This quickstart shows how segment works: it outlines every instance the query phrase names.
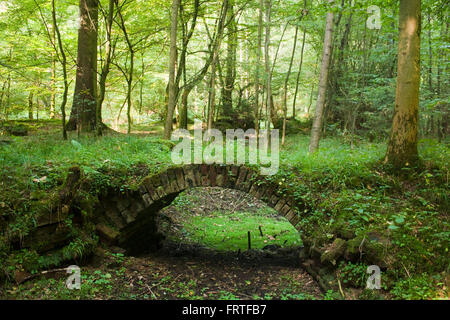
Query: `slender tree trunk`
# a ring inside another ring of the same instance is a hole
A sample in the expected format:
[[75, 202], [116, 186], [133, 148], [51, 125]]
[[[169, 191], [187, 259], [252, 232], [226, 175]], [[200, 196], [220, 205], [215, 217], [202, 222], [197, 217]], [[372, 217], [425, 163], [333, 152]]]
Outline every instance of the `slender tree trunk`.
[[[432, 40], [432, 32], [431, 15], [432, 14], [428, 13], [428, 28], [429, 26], [428, 35], [428, 52], [429, 50], [428, 57], [429, 58], [428, 65], [428, 85], [430, 99], [434, 96], [433, 87], [433, 80], [432, 82], [433, 76], [432, 71], [433, 67]], [[426, 132], [431, 134], [432, 136], [436, 136], [435, 127], [435, 118], [433, 112], [432, 112], [430, 116], [429, 123], [430, 121], [430, 132]]]
[[180, 0], [173, 0], [172, 4], [171, 13], [171, 20], [170, 43], [169, 73], [168, 96], [168, 102], [165, 123], [164, 138], [169, 140], [173, 129], [173, 116], [175, 108], [176, 102], [176, 94], [177, 96], [175, 85], [175, 69], [177, 54], [177, 24], [178, 12], [180, 4]]
[[[333, 31], [333, 20], [334, 16], [333, 12], [329, 12], [327, 16], [326, 28], [324, 41], [323, 54], [320, 76], [318, 97], [317, 102], [314, 121], [311, 132], [311, 137], [309, 149], [309, 153], [313, 153], [318, 150], [322, 126], [327, 86], [328, 82], [328, 75], [331, 56], [331, 52]], [[334, 0], [328, 0], [330, 3]]]
[[4, 107], [3, 101], [6, 91], [7, 82], [9, 81], [5, 81], [2, 86], [2, 88], [0, 96], [0, 108], [2, 108], [2, 114], [5, 118], [5, 114], [6, 102]]
[[[56, 52], [52, 51], [51, 60], [52, 60], [51, 77], [50, 88], [51, 92], [50, 103], [50, 119], [54, 119], [55, 118], [56, 98], [56, 60], [55, 53]], [[56, 25], [52, 24], [52, 42], [56, 44], [56, 35], [55, 26]]]
[[29, 120], [33, 120], [33, 96], [34, 98], [33, 92], [30, 92], [28, 96], [28, 118]]
[[7, 88], [6, 102], [5, 106], [5, 110], [4, 115], [5, 113], [5, 118], [7, 121], [9, 117], [9, 113], [11, 101], [11, 82], [12, 80], [11, 73], [9, 73], [7, 83], [8, 83]]
[[[210, 51], [209, 56], [207, 56], [205, 64], [199, 73], [195, 77], [185, 84], [185, 88], [190, 89], [186, 92], [188, 96], [190, 92], [197, 84], [197, 83], [203, 80], [209, 68], [216, 58], [216, 65], [218, 62], [218, 57], [217, 55], [220, 49], [223, 32], [227, 15], [228, 4], [228, 0], [224, 0], [222, 4], [221, 12], [216, 31], [213, 37], [211, 37], [212, 41], [210, 47], [209, 45]], [[214, 117], [214, 110], [209, 110], [208, 117]], [[185, 98], [187, 101], [187, 96]]]
[[283, 120], [282, 144], [283, 146], [285, 142], [286, 129], [287, 113], [287, 92], [289, 80], [292, 68], [294, 58], [295, 54], [298, 35], [298, 30], [299, 28], [297, 24], [295, 31], [294, 42], [290, 61], [289, 66], [284, 85], [283, 106], [284, 117]]
[[269, 51], [270, 45], [270, 36], [271, 14], [271, 0], [265, 0], [265, 26], [266, 24], [265, 43], [264, 47], [265, 49], [265, 61], [266, 83], [266, 107], [267, 125], [267, 129], [271, 128], [270, 127], [270, 118], [268, 114], [270, 112], [272, 116], [273, 108], [272, 85], [271, 80], [272, 76], [271, 69], [271, 64]]
[[208, 123], [207, 125], [208, 129], [211, 129], [213, 125], [214, 120], [215, 106], [215, 100], [216, 90], [215, 92], [216, 69], [217, 57], [218, 53], [216, 52], [215, 51], [213, 60], [211, 64], [211, 73], [209, 85], [208, 104]]
[[[185, 23], [183, 19], [183, 9], [181, 5], [179, 14], [182, 21], [181, 20], [183, 35], [183, 44], [179, 60], [179, 65], [176, 71], [175, 83], [176, 97], [176, 101], [178, 100], [179, 92], [179, 85], [182, 75], [184, 79], [185, 86], [187, 82], [186, 69], [186, 57], [187, 53], [188, 45], [194, 32], [197, 20], [200, 5], [199, 0], [195, 0], [193, 6], [193, 15], [191, 25], [189, 31], [186, 30]], [[179, 115], [180, 120], [179, 125], [180, 128], [187, 129], [188, 121], [188, 98], [189, 92], [183, 90], [183, 94], [186, 94], [185, 99], [185, 103], [182, 103], [180, 108]]]
[[303, 35], [302, 43], [301, 54], [299, 69], [297, 74], [296, 85], [294, 96], [293, 104], [292, 109], [293, 115], [293, 119], [295, 119], [296, 115], [296, 103], [298, 92], [300, 80], [301, 73], [302, 69], [304, 53], [305, 44], [306, 34], [306, 30], [304, 30]]
[[[66, 120], [66, 112], [65, 108], [66, 108], [68, 94], [69, 86], [67, 72], [67, 60], [62, 41], [60, 32], [57, 23], [56, 17], [56, 13], [55, 0], [52, 0], [52, 18], [56, 33], [60, 57], [57, 55], [61, 64], [63, 70], [63, 74], [64, 88], [63, 97], [61, 105], [62, 123], [62, 127], [63, 139], [67, 141]], [[55, 50], [58, 50], [55, 46]]]
[[420, 79], [420, 43], [421, 21], [421, 0], [400, 0], [399, 23], [398, 67], [396, 97], [391, 135], [385, 159], [385, 163], [392, 165], [395, 168], [414, 165], [418, 160], [418, 151], [417, 147], [418, 137], [418, 114]]
[[132, 89], [133, 89], [132, 85], [134, 69], [134, 52], [133, 48], [129, 48], [130, 52], [130, 68], [128, 80], [127, 101], [127, 124], [128, 122], [127, 134], [131, 134], [131, 127], [132, 121], [131, 117], [132, 97]]
[[227, 13], [228, 11], [227, 42], [226, 74], [224, 85], [222, 89], [222, 110], [224, 117], [230, 119], [233, 112], [233, 102], [232, 95], [233, 93], [236, 75], [236, 62], [237, 40], [237, 36], [236, 23], [234, 15], [234, 0], [229, 0]]
[[260, 123], [259, 125], [260, 119], [260, 114], [259, 110], [260, 108], [259, 104], [260, 90], [260, 73], [261, 53], [262, 39], [263, 17], [263, 0], [259, 0], [259, 5], [258, 30], [257, 47], [256, 51], [257, 59], [256, 64], [255, 87], [255, 130], [257, 134], [259, 133]]
[[100, 77], [99, 84], [99, 94], [97, 102], [96, 115], [96, 132], [98, 136], [102, 135], [103, 124], [102, 119], [102, 106], [105, 98], [106, 90], [106, 82], [110, 69], [112, 52], [113, 52], [112, 44], [111, 39], [112, 27], [114, 14], [115, 0], [109, 0], [109, 6], [108, 15], [106, 18], [105, 16], [106, 32], [105, 55]]

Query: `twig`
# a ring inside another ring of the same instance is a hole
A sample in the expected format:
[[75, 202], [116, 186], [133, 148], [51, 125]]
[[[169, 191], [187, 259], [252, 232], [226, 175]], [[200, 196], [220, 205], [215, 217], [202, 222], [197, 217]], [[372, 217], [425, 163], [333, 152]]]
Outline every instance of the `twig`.
[[340, 292], [343, 298], [345, 299], [345, 297], [344, 293], [342, 289], [341, 283], [339, 279], [337, 279]]
[[20, 281], [18, 281], [18, 284], [21, 284], [28, 281], [40, 276], [51, 273], [61, 272], [65, 271], [64, 272], [68, 270], [68, 268], [58, 268], [60, 269], [55, 269], [42, 271], [38, 273], [31, 275]]
[[403, 263], [402, 261], [401, 263], [404, 268], [406, 272], [408, 277], [411, 278], [409, 272], [406, 267]]
[[362, 247], [364, 243], [365, 239], [365, 235], [359, 246], [360, 258], [361, 260], [362, 258], [363, 253], [362, 251]]

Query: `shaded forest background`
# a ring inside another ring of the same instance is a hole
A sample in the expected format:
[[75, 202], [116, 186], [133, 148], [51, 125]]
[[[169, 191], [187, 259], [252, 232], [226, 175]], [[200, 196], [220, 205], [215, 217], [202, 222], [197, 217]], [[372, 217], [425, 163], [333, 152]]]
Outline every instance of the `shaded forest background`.
[[[234, 127], [248, 128], [256, 126], [282, 128], [284, 118], [297, 120], [287, 121], [287, 132], [309, 131], [316, 103], [327, 12], [334, 12], [331, 54], [325, 101], [323, 133], [346, 136], [353, 142], [353, 135], [363, 136], [373, 140], [385, 140], [389, 135], [395, 97], [398, 41], [398, 1], [335, 1], [332, 6], [323, 1], [247, 1], [239, 0], [217, 1], [182, 0], [178, 8], [175, 77], [175, 120], [178, 127], [186, 127], [196, 117], [217, 128]], [[83, 117], [71, 111], [79, 103], [92, 102], [91, 114], [87, 116], [95, 128], [95, 117], [114, 130], [132, 133], [133, 125], [142, 125], [165, 120], [168, 100], [168, 70], [170, 55], [171, 0], [76, 1], [11, 0], [0, 2], [0, 119], [34, 119], [61, 118], [66, 78], [67, 84], [66, 114], [69, 129], [76, 129], [73, 123]], [[422, 38], [421, 53], [420, 136], [442, 139], [448, 134], [449, 79], [448, 74], [448, 0], [422, 2]], [[82, 88], [76, 89], [77, 56], [81, 50], [94, 57], [96, 66], [90, 74], [96, 92], [92, 97], [82, 96]], [[369, 28], [367, 22], [375, 14], [367, 9], [374, 4], [381, 9], [381, 29]], [[78, 28], [83, 25], [91, 31], [91, 40], [78, 41]], [[98, 19], [83, 21], [83, 6], [90, 20], [95, 16], [88, 12], [96, 12]], [[58, 32], [62, 47], [58, 48]], [[92, 36], [98, 37], [92, 45]]]

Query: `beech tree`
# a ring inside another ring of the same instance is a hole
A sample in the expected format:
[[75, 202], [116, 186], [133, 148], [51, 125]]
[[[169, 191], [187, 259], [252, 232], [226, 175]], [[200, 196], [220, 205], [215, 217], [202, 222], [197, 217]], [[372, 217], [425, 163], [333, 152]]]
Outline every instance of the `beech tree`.
[[[311, 132], [311, 136], [309, 148], [309, 153], [313, 153], [319, 148], [319, 143], [323, 122], [323, 116], [326, 96], [328, 81], [328, 76], [329, 68], [331, 57], [332, 43], [333, 29], [333, 23], [334, 15], [331, 10], [327, 15], [325, 35], [323, 48], [323, 52], [320, 75], [319, 85], [319, 89], [316, 108], [314, 120]], [[333, 0], [330, 0], [328, 2], [332, 4]]]
[[164, 138], [169, 139], [171, 135], [173, 128], [173, 117], [176, 104], [177, 94], [175, 86], [175, 71], [177, 59], [177, 38], [178, 12], [180, 4], [180, 0], [173, 0], [171, 10], [171, 17], [170, 40], [170, 46], [169, 69], [168, 99], [167, 108], [164, 132]]
[[69, 121], [67, 125], [67, 130], [78, 130], [82, 132], [90, 132], [96, 129], [97, 91], [97, 57], [98, 15], [98, 0], [80, 0], [79, 4], [80, 16], [80, 27], [78, 33], [77, 70], [75, 88], [71, 113]]
[[418, 137], [418, 115], [419, 99], [420, 77], [420, 44], [421, 22], [421, 0], [400, 0], [399, 23], [398, 66], [396, 95], [391, 134], [385, 159], [385, 162], [397, 168], [401, 167], [414, 165], [418, 160], [418, 151], [417, 147]]

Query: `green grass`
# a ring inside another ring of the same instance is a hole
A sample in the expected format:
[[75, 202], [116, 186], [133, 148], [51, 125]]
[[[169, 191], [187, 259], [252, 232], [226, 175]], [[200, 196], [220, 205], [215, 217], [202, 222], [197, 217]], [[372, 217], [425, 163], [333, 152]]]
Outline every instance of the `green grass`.
[[[397, 298], [429, 298], [444, 287], [443, 282], [449, 271], [449, 170], [450, 149], [447, 142], [439, 143], [433, 140], [420, 140], [419, 152], [424, 164], [420, 171], [406, 168], [404, 177], [395, 176], [384, 170], [380, 162], [386, 150], [386, 144], [358, 141], [353, 150], [346, 141], [337, 137], [327, 137], [320, 142], [320, 151], [313, 155], [308, 154], [309, 137], [301, 135], [288, 136], [285, 147], [281, 150], [279, 180], [283, 187], [293, 192], [296, 200], [301, 200], [311, 205], [311, 211], [302, 221], [302, 234], [316, 240], [318, 246], [328, 243], [344, 227], [351, 230], [362, 239], [372, 232], [388, 240], [389, 266], [383, 281]], [[34, 213], [63, 182], [68, 168], [73, 165], [80, 165], [88, 176], [100, 184], [126, 188], [139, 182], [143, 175], [160, 170], [171, 165], [170, 144], [156, 137], [113, 135], [97, 138], [78, 137], [71, 133], [69, 141], [63, 141], [58, 133], [48, 129], [45, 134], [39, 131], [28, 137], [12, 137], [13, 144], [0, 144], [0, 214], [13, 216], [7, 224], [10, 229], [26, 234]], [[247, 231], [251, 231], [253, 248], [259, 248], [271, 243], [289, 245], [300, 244], [299, 235], [286, 220], [275, 220], [266, 212], [249, 213], [243, 212], [226, 213], [216, 212], [210, 216], [194, 217], [185, 224], [186, 231], [193, 241], [201, 242], [219, 250], [245, 250], [247, 246]], [[271, 240], [266, 236], [278, 234], [285, 229], [290, 231]], [[414, 281], [416, 276], [427, 273], [428, 277]], [[258, 226], [263, 225], [264, 237], [260, 237]], [[141, 172], [137, 169], [144, 165], [148, 171]], [[0, 254], [10, 252], [0, 247]], [[427, 287], [424, 283], [432, 283], [432, 290]]]
[[[302, 243], [298, 232], [285, 218], [279, 217], [275, 217], [264, 208], [255, 213], [243, 212], [214, 212], [207, 216], [195, 216], [189, 219], [184, 225], [184, 229], [191, 241], [200, 243], [212, 248], [223, 251], [234, 250], [246, 250], [248, 247], [248, 231], [250, 231], [251, 237], [251, 245], [252, 249], [260, 249], [269, 244], [275, 244], [281, 246], [296, 246]], [[263, 236], [260, 235], [259, 226], [261, 226]]]

